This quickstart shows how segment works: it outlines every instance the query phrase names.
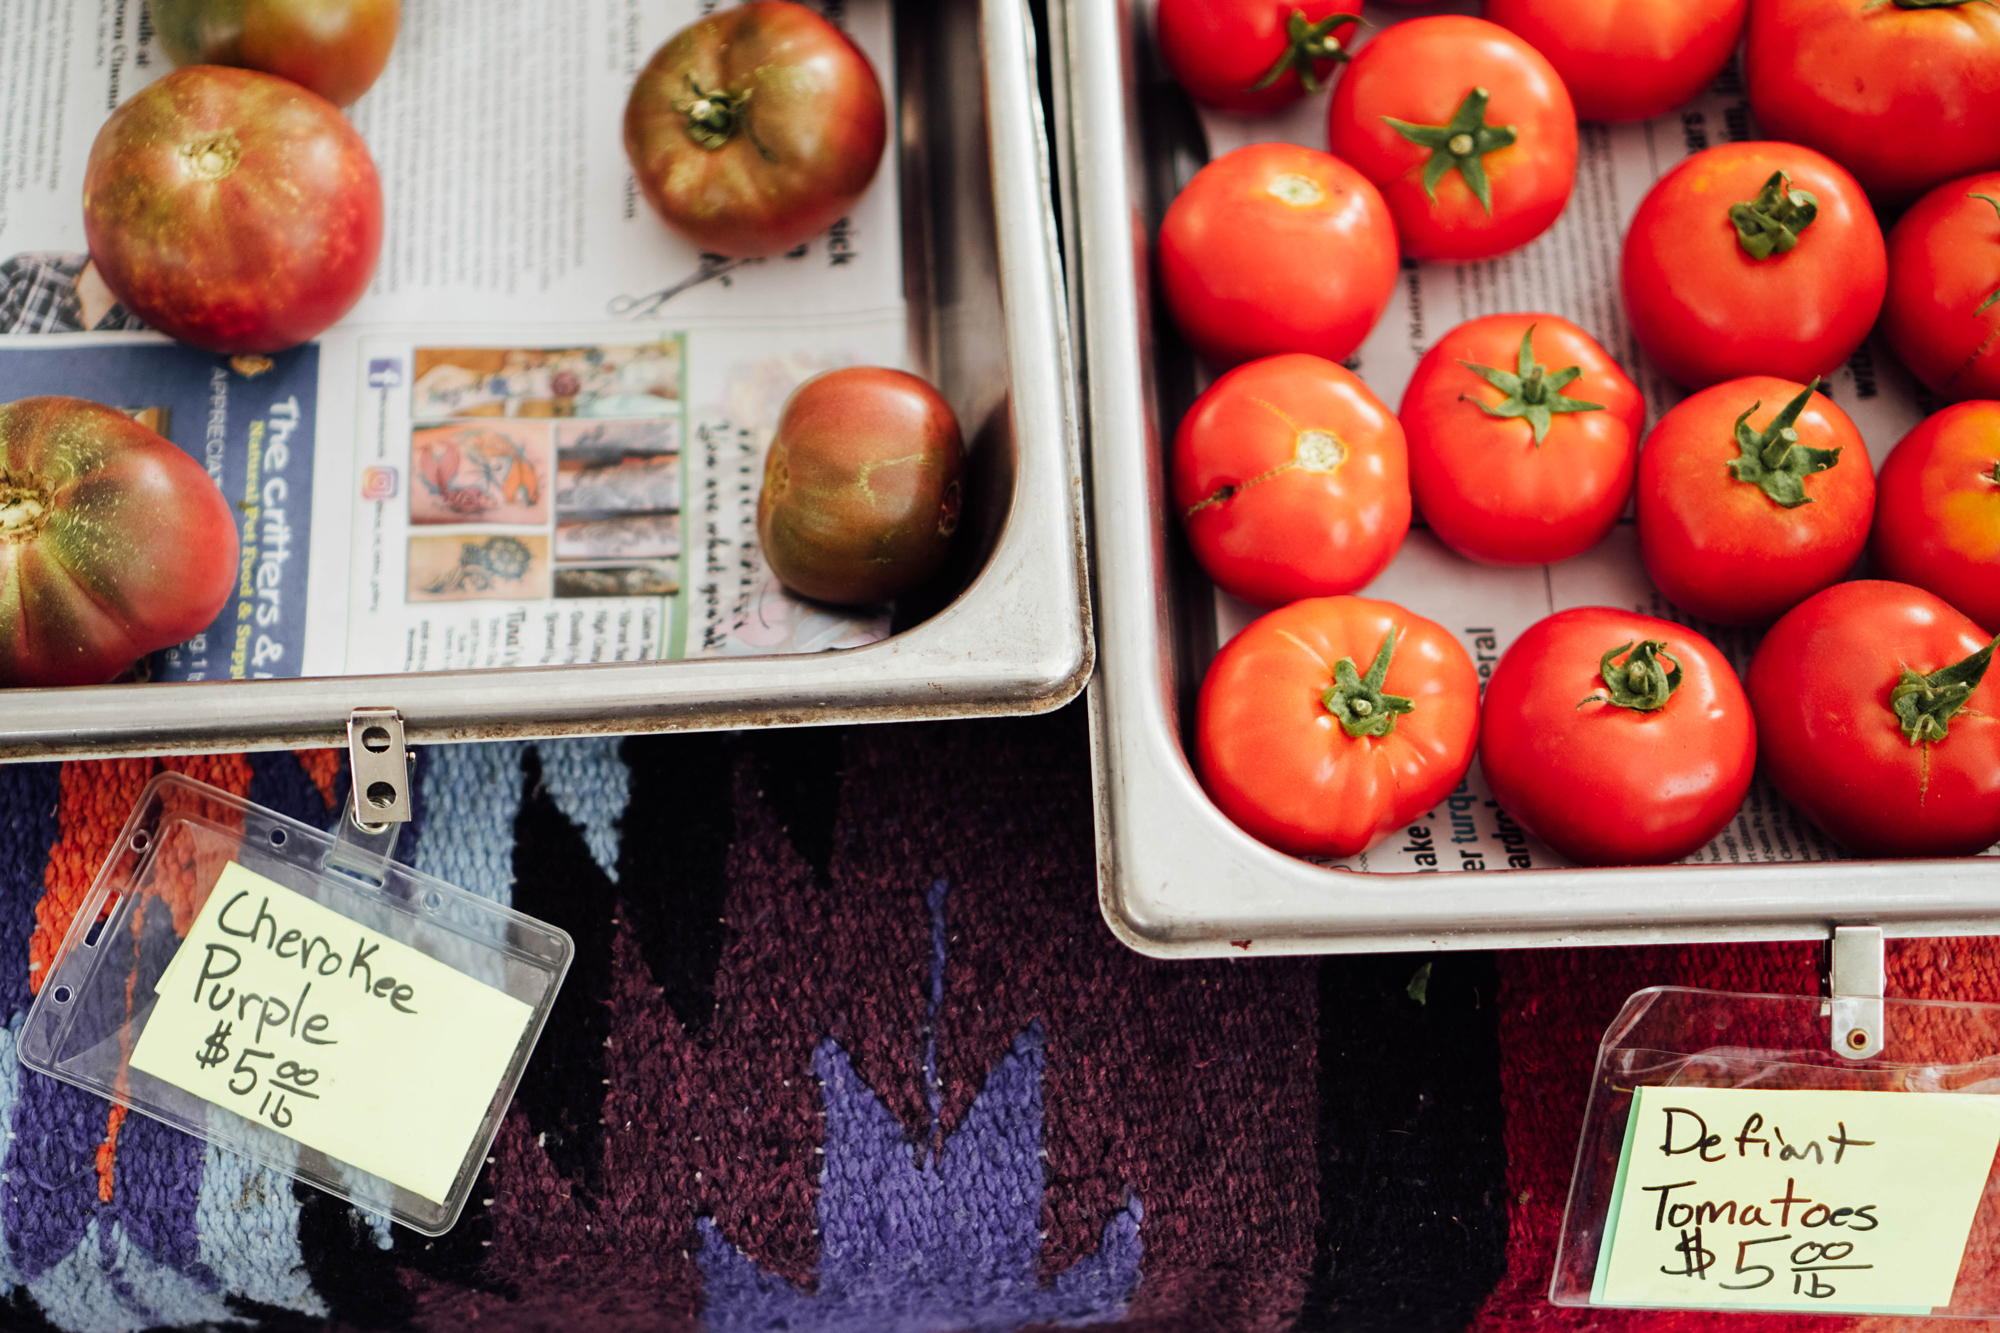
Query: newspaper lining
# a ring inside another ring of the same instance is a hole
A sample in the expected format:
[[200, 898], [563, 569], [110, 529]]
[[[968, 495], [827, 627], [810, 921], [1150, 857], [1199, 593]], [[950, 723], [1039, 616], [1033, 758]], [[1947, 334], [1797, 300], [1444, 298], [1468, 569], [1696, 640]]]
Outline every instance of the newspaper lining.
[[[210, 631], [151, 660], [154, 679], [297, 677], [811, 651], [861, 645], [888, 634], [888, 614], [835, 612], [794, 598], [768, 574], [753, 527], [765, 451], [788, 392], [811, 373], [853, 363], [913, 368], [903, 291], [897, 154], [889, 150], [866, 197], [826, 234], [783, 256], [743, 262], [700, 253], [665, 230], [635, 190], [622, 148], [622, 110], [636, 71], [664, 39], [714, 6], [713, 0], [591, 0], [572, 6], [517, 0], [423, 0], [406, 6], [397, 46], [379, 83], [348, 111], [373, 153], [385, 192], [385, 245], [370, 290], [348, 317], [307, 348], [268, 359], [212, 356], [130, 327], [87, 270], [80, 204], [83, 167], [96, 131], [115, 105], [169, 70], [141, 0], [25, 0], [0, 8], [0, 389], [9, 397], [68, 392], [132, 410], [202, 462], [243, 518], [244, 585]], [[889, 0], [814, 0], [867, 54], [894, 105], [894, 58]]]
[[[1685, 157], [1714, 144], [1760, 138], [1735, 59], [1707, 90], [1682, 108], [1651, 121], [1620, 125], [1582, 124], [1575, 193], [1556, 225], [1529, 246], [1498, 259], [1463, 265], [1405, 262], [1400, 288], [1383, 318], [1348, 364], [1393, 409], [1399, 402], [1422, 354], [1443, 334], [1466, 320], [1500, 312], [1545, 311], [1570, 319], [1598, 339], [1646, 395], [1649, 425], [1688, 394], [1646, 361], [1625, 323], [1617, 287], [1623, 234], [1651, 184]], [[1452, 631], [1475, 661], [1483, 684], [1499, 657], [1524, 629], [1555, 611], [1580, 606], [1618, 606], [1693, 627], [1716, 643], [1740, 674], [1746, 671], [1760, 633], [1695, 621], [1660, 597], [1643, 570], [1630, 509], [1603, 544], [1558, 566], [1491, 569], [1454, 554], [1418, 525], [1392, 566], [1362, 593], [1406, 606]], [[1323, 864], [1373, 873], [1558, 868], [1571, 863], [1520, 829], [1495, 802], [1476, 761], [1456, 792], [1401, 833], [1360, 855]], [[1878, 471], [1895, 444], [1938, 406], [1873, 336], [1821, 389], [1856, 422]], [[1712, 842], [1685, 860], [1691, 864], [1824, 861], [1842, 854], [1772, 789], [1760, 772], [1738, 816]], [[1276, 139], [1325, 149], [1328, 93], [1321, 92], [1270, 118], [1200, 110], [1212, 158], [1249, 143]], [[1258, 609], [1217, 592], [1218, 643], [1227, 641], [1259, 614]], [[1407, 15], [1370, 3], [1361, 40]], [[1477, 13], [1474, 4], [1442, 5], [1444, 12]]]

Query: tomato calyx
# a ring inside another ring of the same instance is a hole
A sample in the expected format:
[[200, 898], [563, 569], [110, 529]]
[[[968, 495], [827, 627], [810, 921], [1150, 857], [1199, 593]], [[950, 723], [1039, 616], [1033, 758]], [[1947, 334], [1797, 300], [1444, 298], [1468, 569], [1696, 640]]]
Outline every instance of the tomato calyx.
[[1413, 699], [1384, 693], [1382, 688], [1399, 634], [1393, 629], [1385, 638], [1366, 676], [1362, 677], [1352, 657], [1342, 657], [1335, 664], [1335, 683], [1322, 694], [1322, 705], [1338, 719], [1345, 734], [1351, 738], [1385, 737], [1395, 730], [1397, 716], [1415, 711]]
[[1965, 659], [1924, 676], [1904, 665], [1897, 685], [1892, 689], [1889, 702], [1907, 741], [1913, 745], [1945, 740], [1950, 719], [1958, 713], [1985, 675], [2000, 638]]
[[1551, 374], [1534, 356], [1530, 343], [1537, 325], [1530, 325], [1520, 342], [1516, 374], [1464, 360], [1457, 362], [1508, 396], [1499, 404], [1489, 404], [1470, 395], [1460, 394], [1460, 401], [1471, 402], [1491, 417], [1527, 419], [1532, 429], [1534, 445], [1539, 448], [1550, 430], [1553, 414], [1606, 410], [1602, 404], [1566, 397], [1560, 391], [1582, 375], [1581, 366], [1573, 365]]
[[0, 477], [0, 542], [23, 542], [42, 530], [52, 506], [51, 496], [44, 490], [32, 485], [17, 484]]
[[693, 141], [708, 151], [716, 151], [728, 144], [740, 129], [766, 161], [776, 161], [775, 157], [758, 139], [748, 120], [748, 109], [754, 88], [735, 93], [723, 90], [705, 91], [690, 73], [687, 80], [691, 96], [674, 102], [674, 108], [686, 118], [686, 132]]
[[[2000, 301], [2000, 288], [1996, 288], [1975, 311], [1975, 315], [1982, 314], [1988, 309]], [[1969, 198], [1978, 199], [1988, 203], [1995, 209], [1996, 215], [2000, 215], [2000, 200], [1990, 196], [1974, 193], [1967, 196]]]
[[1490, 185], [1483, 166], [1483, 155], [1514, 144], [1519, 136], [1514, 126], [1489, 126], [1484, 120], [1490, 97], [1488, 90], [1475, 86], [1460, 104], [1450, 122], [1440, 126], [1419, 125], [1386, 116], [1381, 118], [1411, 143], [1434, 150], [1423, 171], [1422, 182], [1428, 198], [1436, 204], [1436, 186], [1450, 170], [1457, 169], [1490, 217], [1492, 210]]
[[1817, 197], [1809, 191], [1792, 189], [1788, 175], [1783, 170], [1772, 173], [1755, 199], [1730, 205], [1728, 215], [1737, 232], [1739, 244], [1754, 259], [1761, 260], [1791, 251], [1798, 244], [1799, 236], [1817, 217]]
[[[1668, 657], [1673, 664], [1671, 671], [1661, 664], [1660, 655], [1668, 648], [1665, 640], [1646, 640], [1637, 642], [1629, 641], [1606, 652], [1600, 657], [1599, 674], [1607, 693], [1592, 693], [1576, 705], [1579, 710], [1587, 703], [1598, 702], [1635, 711], [1650, 712], [1664, 708], [1681, 683], [1683, 674], [1680, 664]], [[1622, 656], [1626, 658], [1622, 665], [1616, 661]]]
[[1351, 54], [1343, 48], [1334, 30], [1345, 24], [1361, 22], [1357, 14], [1334, 14], [1316, 23], [1309, 21], [1303, 12], [1295, 9], [1288, 20], [1287, 47], [1276, 62], [1248, 91], [1261, 91], [1273, 86], [1288, 70], [1297, 69], [1304, 92], [1314, 94], [1320, 91], [1321, 84], [1315, 68], [1316, 62], [1331, 60], [1341, 64], [1351, 59]]
[[1820, 379], [1816, 377], [1759, 433], [1748, 426], [1748, 418], [1762, 406], [1760, 398], [1735, 421], [1735, 439], [1743, 454], [1726, 464], [1737, 481], [1756, 485], [1774, 502], [1787, 510], [1812, 502], [1803, 489], [1803, 476], [1832, 468], [1838, 461], [1842, 448], [1821, 449], [1800, 445], [1794, 424], [1818, 387]]

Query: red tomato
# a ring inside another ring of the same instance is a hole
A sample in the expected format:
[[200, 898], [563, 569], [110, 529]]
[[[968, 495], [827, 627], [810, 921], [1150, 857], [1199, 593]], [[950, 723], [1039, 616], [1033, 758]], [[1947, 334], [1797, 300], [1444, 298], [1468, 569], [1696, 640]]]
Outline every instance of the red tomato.
[[192, 66], [174, 71], [134, 95], [113, 112], [95, 138], [85, 171], [83, 208], [88, 249], [106, 285], [133, 313], [158, 330], [211, 352], [276, 352], [312, 339], [343, 316], [364, 293], [373, 274], [382, 240], [382, 196], [374, 165], [361, 138], [331, 103], [278, 76], [217, 66]]
[[887, 113], [880, 84], [866, 56], [842, 32], [812, 10], [789, 0], [754, 0], [702, 17], [667, 41], [640, 72], [627, 105], [624, 124], [625, 147], [641, 191], [670, 229], [705, 251], [737, 258], [783, 254], [825, 230], [853, 208], [875, 176], [886, 143]]
[[1466, 16], [1442, 15], [1397, 22], [1364, 45], [1336, 86], [1329, 110], [1329, 149], [1380, 187], [1393, 215], [1403, 252], [1418, 259], [1461, 261], [1488, 258], [1517, 248], [1544, 232], [1564, 209], [1573, 187], [1577, 157], [1577, 117], [1562, 80], [1547, 60], [1524, 40], [1493, 23]]
[[1805, 601], [1771, 628], [1758, 649], [1746, 678], [1764, 769], [1776, 787], [1836, 842], [1858, 856], [1970, 856], [2000, 840], [2000, 679], [1983, 678], [1988, 638], [1977, 625], [1928, 592], [1904, 584], [1871, 580], [1838, 584]]
[[2000, 632], [2000, 402], [1973, 401], [1946, 408], [1912, 430], [1891, 453], [1879, 475], [1871, 558], [1873, 570], [1886, 578], [1915, 585], [1938, 596], [1991, 631]]
[[1271, 112], [1321, 88], [1347, 56], [1341, 43], [1352, 40], [1362, 0], [1161, 0], [1156, 13], [1156, 29], [1161, 55], [1176, 79], [1196, 101], [1225, 110], [1248, 113]]
[[1676, 606], [1703, 619], [1728, 626], [1766, 623], [1847, 574], [1866, 543], [1875, 497], [1873, 470], [1862, 438], [1850, 419], [1831, 401], [1797, 384], [1768, 377], [1749, 377], [1700, 391], [1667, 413], [1648, 437], [1639, 462], [1637, 515], [1642, 559], [1653, 582]]
[[1655, 864], [1679, 860], [1705, 845], [1736, 815], [1751, 782], [1756, 756], [1755, 725], [1742, 687], [1724, 655], [1703, 636], [1671, 622], [1617, 609], [1592, 607], [1562, 611], [1533, 625], [1509, 648], [1489, 679], [1482, 713], [1481, 766], [1493, 794], [1521, 826], [1573, 861], [1588, 865]]
[[235, 515], [205, 471], [190, 456], [123, 413], [77, 398], [37, 397], [0, 405], [0, 687], [100, 684], [114, 678], [146, 654], [186, 640], [210, 626], [236, 585], [238, 547]]
[[961, 514], [962, 437], [952, 408], [929, 383], [903, 371], [878, 367], [851, 367], [825, 372], [802, 383], [785, 402], [767, 458], [757, 515], [759, 543], [774, 575], [800, 595], [839, 604], [884, 603], [920, 585], [942, 566]]
[[1888, 244], [1889, 282], [1883, 310], [1883, 329], [1897, 355], [1923, 383], [1950, 402], [1970, 398], [2000, 398], [2000, 171], [1955, 180], [1931, 192], [1906, 212], [1890, 233]]
[[1173, 446], [1173, 495], [1198, 561], [1219, 587], [1261, 606], [1354, 591], [1371, 581], [1392, 561], [1408, 530], [1411, 508], [1404, 432], [1396, 417], [1358, 377], [1333, 362], [1301, 353], [1252, 361], [1225, 374], [1195, 403], [1180, 424]]
[[1888, 204], [1908, 201], [1943, 181], [2000, 165], [2000, 11], [1983, 0], [1885, 0], [1753, 0], [1748, 21], [1746, 73], [1753, 113], [1770, 136], [1811, 146], [1843, 165], [1874, 196]]
[[1621, 283], [1629, 326], [1642, 347], [1663, 372], [1692, 389], [1747, 375], [1766, 374], [1804, 381], [1842, 365], [1864, 339], [1881, 307], [1887, 279], [1886, 250], [1872, 209], [1856, 183], [1839, 166], [1811, 150], [1788, 144], [1753, 142], [1722, 145], [1694, 154], [1661, 177], [1641, 203], [1623, 243]]
[[1391, 603], [1356, 597], [1332, 597], [1298, 601], [1259, 618], [1223, 647], [1209, 668], [1198, 699], [1196, 761], [1203, 784], [1220, 809], [1252, 835], [1292, 855], [1338, 857], [1364, 851], [1452, 792], [1469, 765], [1479, 731], [1478, 679], [1466, 651], [1440, 626]]
[[1647, 119], [1666, 113], [1695, 96], [1715, 78], [1735, 51], [1749, 0], [1486, 0], [1485, 17], [1523, 37], [1552, 63], [1569, 91], [1580, 119], [1611, 122]]
[[162, 48], [176, 65], [217, 64], [250, 68], [288, 78], [340, 106], [349, 105], [369, 89], [385, 66], [399, 26], [400, 0], [148, 0]]
[[1420, 513], [1444, 542], [1474, 560], [1497, 565], [1533, 565], [1565, 560], [1597, 544], [1616, 521], [1631, 490], [1646, 405], [1640, 392], [1604, 349], [1573, 323], [1550, 314], [1503, 314], [1473, 320], [1450, 331], [1422, 358], [1407, 388], [1399, 411], [1410, 442], [1412, 488]]
[[1379, 192], [1353, 168], [1324, 152], [1283, 143], [1258, 143], [1238, 149], [1204, 166], [1172, 202], [1160, 228], [1159, 263], [1162, 292], [1175, 326], [1202, 356], [1221, 368], [1281, 352], [1307, 352], [1336, 362], [1350, 356], [1377, 323], [1395, 288], [1399, 274], [1395, 228]]

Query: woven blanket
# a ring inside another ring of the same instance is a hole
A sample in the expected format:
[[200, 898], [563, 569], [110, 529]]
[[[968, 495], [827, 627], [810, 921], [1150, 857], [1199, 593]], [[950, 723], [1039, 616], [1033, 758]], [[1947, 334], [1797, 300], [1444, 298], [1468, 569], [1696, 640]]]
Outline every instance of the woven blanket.
[[[0, 1327], [122, 1331], [164, 1327], [1007, 1331], [1089, 1323], [1148, 1330], [1688, 1329], [1704, 1316], [1559, 1312], [1543, 1301], [1593, 1047], [1630, 990], [1669, 981], [1742, 989], [1812, 990], [1812, 949], [1803, 945], [1159, 963], [1124, 950], [1098, 919], [1084, 720], [1075, 707], [1039, 720], [437, 747], [420, 753], [415, 815], [398, 853], [420, 868], [564, 927], [578, 956], [460, 1224], [432, 1241], [17, 1065], [13, 1047], [38, 980], [141, 785], [163, 764], [325, 827], [344, 798], [344, 760], [336, 751], [0, 767], [0, 1115], [8, 1133], [0, 1187]], [[1992, 997], [2000, 957], [1986, 940], [1902, 946], [1891, 958], [1897, 993]], [[1746, 1331], [1886, 1328], [1884, 1321], [1748, 1316], [1729, 1325]]]

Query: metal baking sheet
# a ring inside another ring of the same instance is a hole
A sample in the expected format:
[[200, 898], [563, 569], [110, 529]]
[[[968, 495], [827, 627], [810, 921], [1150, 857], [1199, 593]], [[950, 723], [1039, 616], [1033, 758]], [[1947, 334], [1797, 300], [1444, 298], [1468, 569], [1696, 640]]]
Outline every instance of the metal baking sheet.
[[[1188, 553], [1169, 515], [1165, 444], [1200, 382], [1192, 354], [1155, 314], [1148, 290], [1149, 242], [1171, 195], [1202, 163], [1206, 138], [1306, 137], [1297, 123], [1274, 130], [1218, 122], [1208, 135], [1149, 49], [1145, 0], [1055, 0], [1057, 143], [1086, 416], [1093, 486], [1093, 535], [1102, 660], [1090, 691], [1100, 902], [1108, 926], [1133, 949], [1160, 957], [1826, 937], [1834, 924], [1880, 924], [1889, 935], [2000, 934], [2000, 858], [1869, 862], [1802, 858], [1829, 854], [1809, 828], [1775, 860], [1621, 869], [1503, 868], [1506, 858], [1486, 858], [1485, 868], [1390, 874], [1395, 847], [1341, 869], [1292, 858], [1252, 840], [1208, 802], [1185, 751], [1201, 676], [1218, 643], [1246, 613], [1217, 596]], [[1378, 592], [1429, 616], [1452, 582], [1480, 576], [1419, 531], [1388, 576], [1396, 590]], [[1598, 562], [1616, 584], [1648, 586], [1631, 552]], [[1758, 828], [1803, 829], [1789, 808], [1754, 811]], [[1607, 600], [1599, 590], [1578, 592], [1575, 603]]]
[[1080, 692], [1093, 666], [1077, 415], [1032, 19], [1024, 0], [898, 0], [896, 14], [905, 276], [917, 361], [956, 408], [968, 441], [968, 500], [956, 595], [919, 622], [867, 647], [818, 654], [376, 676], [134, 685], [0, 691], [0, 759], [264, 749], [341, 744], [352, 708], [379, 705], [400, 709], [413, 743], [1027, 713], [1054, 709]]

